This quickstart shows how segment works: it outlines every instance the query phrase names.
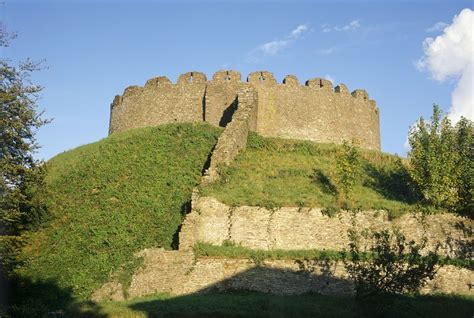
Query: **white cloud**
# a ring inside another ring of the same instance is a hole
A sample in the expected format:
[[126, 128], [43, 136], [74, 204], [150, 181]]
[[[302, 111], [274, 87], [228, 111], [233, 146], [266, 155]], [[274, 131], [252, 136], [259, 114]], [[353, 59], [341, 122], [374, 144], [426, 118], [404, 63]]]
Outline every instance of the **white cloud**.
[[334, 47], [329, 47], [331, 48], [321, 49], [317, 51], [317, 52], [322, 55], [329, 55], [333, 53], [337, 49]]
[[425, 31], [428, 33], [440, 31], [442, 30], [449, 25], [450, 24], [448, 24], [444, 22], [438, 22], [432, 26], [431, 27], [426, 29]]
[[359, 28], [360, 28], [360, 22], [357, 20], [353, 20], [348, 24], [344, 26], [340, 27], [336, 26], [334, 29], [337, 31], [350, 31], [355, 30]]
[[277, 41], [273, 41], [262, 44], [258, 49], [262, 51], [265, 55], [273, 55], [277, 54], [280, 50], [288, 46], [290, 41], [286, 40], [275, 40]]
[[308, 30], [308, 26], [306, 25], [300, 25], [290, 33], [292, 38], [296, 38], [300, 37], [300, 35]]
[[358, 29], [362, 26], [361, 25], [359, 20], [352, 20], [352, 21], [345, 25], [341, 26], [337, 26], [331, 27], [326, 24], [322, 26], [322, 31], [323, 33], [327, 33], [333, 31], [343, 32], [346, 31], [353, 31]]
[[473, 79], [474, 39], [473, 35], [474, 23], [474, 12], [467, 7], [454, 17], [452, 24], [446, 27], [443, 33], [435, 38], [426, 38], [423, 43], [424, 55], [416, 64], [419, 70], [428, 70], [435, 80], [442, 82], [450, 78], [458, 79], [457, 84], [452, 94], [451, 102], [452, 104], [448, 115], [455, 123], [462, 116], [474, 121], [473, 110], [474, 106], [473, 91]]
[[252, 50], [248, 53], [245, 61], [249, 63], [255, 63], [259, 61], [263, 56], [273, 56], [278, 54], [282, 50], [291, 46], [296, 41], [302, 37], [304, 33], [309, 31], [308, 25], [304, 24], [299, 25], [287, 35], [280, 39], [277, 39], [273, 41], [267, 42], [258, 46]]

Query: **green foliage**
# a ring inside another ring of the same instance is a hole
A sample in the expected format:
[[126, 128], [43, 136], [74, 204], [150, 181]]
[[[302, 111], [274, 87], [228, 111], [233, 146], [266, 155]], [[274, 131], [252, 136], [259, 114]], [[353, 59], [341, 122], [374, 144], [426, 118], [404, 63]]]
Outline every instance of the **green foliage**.
[[409, 156], [411, 168], [410, 174], [423, 200], [434, 207], [440, 207], [465, 211], [473, 206], [472, 199], [473, 186], [472, 182], [474, 160], [474, 128], [473, 123], [463, 117], [454, 128], [447, 116], [443, 118], [439, 106], [433, 105], [433, 114], [429, 123], [420, 118], [416, 126], [411, 129], [409, 136], [410, 149]]
[[[36, 130], [48, 122], [37, 110], [37, 99], [43, 87], [32, 84], [30, 80], [30, 74], [39, 69], [39, 64], [28, 60], [20, 62], [18, 66], [12, 66], [8, 60], [0, 59], [0, 198], [0, 275], [10, 273], [16, 264], [16, 256], [25, 239], [21, 236], [25, 230], [31, 229], [37, 226], [45, 215], [44, 208], [39, 196], [34, 195], [41, 186], [44, 178], [44, 170], [41, 162], [34, 159], [33, 154], [38, 147], [35, 141]], [[0, 47], [6, 47], [12, 37], [0, 23]]]
[[339, 199], [340, 202], [351, 201], [351, 197], [356, 184], [360, 178], [361, 171], [360, 166], [360, 152], [357, 145], [354, 141], [351, 143], [344, 141], [342, 145], [338, 150], [336, 157], [336, 187], [338, 191]]
[[457, 166], [459, 177], [457, 184], [458, 186], [458, 198], [459, 196], [458, 206], [459, 210], [469, 213], [469, 210], [472, 218], [474, 211], [474, 123], [465, 118], [461, 118], [455, 127], [456, 137], [456, 151], [459, 155], [459, 159]]
[[357, 296], [362, 298], [382, 294], [388, 294], [417, 293], [428, 279], [433, 279], [436, 272], [435, 266], [439, 261], [439, 257], [431, 251], [423, 257], [420, 252], [425, 246], [425, 239], [421, 244], [417, 244], [413, 241], [407, 242], [404, 235], [398, 231], [385, 230], [359, 234], [354, 228], [348, 231], [350, 241], [349, 248], [350, 258], [345, 260], [345, 267], [351, 278], [355, 282]]
[[71, 288], [75, 297], [87, 298], [93, 289], [100, 287], [112, 274], [126, 284], [136, 265], [133, 253], [148, 247], [171, 248], [175, 243], [175, 236], [186, 211], [193, 187], [197, 184], [208, 155], [216, 141], [221, 129], [207, 125], [180, 124], [138, 129], [111, 136], [98, 142], [77, 148], [57, 156], [49, 161], [46, 182], [49, 192], [47, 205], [52, 217], [39, 231], [29, 234], [28, 244], [22, 251], [23, 264], [17, 273], [35, 280], [55, 280], [60, 288]]
[[[329, 144], [319, 144], [308, 142], [269, 138], [264, 138], [251, 132], [248, 141], [248, 146], [245, 152], [240, 153], [230, 167], [224, 167], [221, 171], [222, 179], [201, 189], [202, 195], [209, 195], [217, 198], [228, 205], [247, 205], [264, 206], [270, 208], [282, 206], [331, 207], [341, 208], [341, 204], [336, 204], [338, 199], [336, 162], [338, 154], [342, 152], [341, 146]], [[352, 197], [351, 208], [396, 210], [402, 212], [415, 209], [416, 202], [409, 184], [410, 179], [405, 165], [399, 157], [378, 152], [360, 149], [359, 166], [359, 176], [352, 189]]]

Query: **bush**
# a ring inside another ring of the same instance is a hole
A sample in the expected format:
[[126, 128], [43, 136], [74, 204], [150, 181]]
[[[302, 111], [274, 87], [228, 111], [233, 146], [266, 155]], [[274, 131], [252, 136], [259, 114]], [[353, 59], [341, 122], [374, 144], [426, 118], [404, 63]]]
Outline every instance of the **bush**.
[[460, 211], [467, 211], [473, 207], [472, 193], [473, 189], [472, 176], [474, 169], [474, 154], [472, 150], [474, 146], [474, 126], [472, 122], [463, 118], [453, 127], [448, 117], [442, 118], [442, 113], [438, 106], [434, 105], [431, 121], [427, 123], [421, 117], [409, 134], [409, 141], [411, 149], [408, 155], [410, 160], [410, 174], [424, 202], [438, 208], [451, 208]]
[[354, 228], [349, 231], [349, 252], [344, 261], [346, 270], [355, 284], [356, 293], [359, 298], [387, 294], [417, 293], [428, 279], [433, 279], [436, 273], [435, 266], [439, 260], [438, 256], [433, 251], [424, 256], [420, 253], [427, 243], [424, 239], [421, 244], [417, 244], [413, 241], [407, 242], [405, 236], [397, 230], [359, 233]]

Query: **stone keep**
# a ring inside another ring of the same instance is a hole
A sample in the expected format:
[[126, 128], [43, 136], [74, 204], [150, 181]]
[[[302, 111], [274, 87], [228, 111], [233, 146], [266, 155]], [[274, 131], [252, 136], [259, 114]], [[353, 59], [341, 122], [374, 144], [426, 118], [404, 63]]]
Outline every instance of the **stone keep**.
[[181, 122], [208, 122], [213, 125], [225, 127], [231, 120], [239, 104], [237, 95], [240, 90], [251, 87], [257, 91], [257, 111], [253, 114], [251, 130], [263, 136], [305, 140], [326, 143], [340, 143], [344, 140], [357, 139], [362, 147], [380, 151], [379, 111], [374, 100], [370, 100], [366, 90], [357, 89], [350, 93], [344, 84], [340, 84], [333, 89], [332, 82], [319, 78], [309, 79], [302, 86], [294, 75], [286, 76], [282, 84], [278, 84], [272, 73], [264, 71], [250, 73], [246, 82], [242, 82], [240, 73], [235, 71], [218, 71], [209, 82], [204, 74], [199, 72], [190, 72], [180, 75], [175, 85], [165, 77], [158, 77], [148, 80], [144, 87], [132, 86], [126, 88], [123, 94], [116, 96], [111, 106], [109, 135], [134, 128]]

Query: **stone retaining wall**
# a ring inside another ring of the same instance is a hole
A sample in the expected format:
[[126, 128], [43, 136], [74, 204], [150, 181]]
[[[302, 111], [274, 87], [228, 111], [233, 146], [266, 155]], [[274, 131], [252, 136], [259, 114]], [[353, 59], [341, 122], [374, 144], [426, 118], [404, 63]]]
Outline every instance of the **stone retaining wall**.
[[[166, 251], [162, 249], [146, 249], [137, 255], [144, 258], [143, 266], [133, 276], [131, 285], [128, 291], [129, 298], [140, 297], [164, 292], [178, 295], [207, 292], [212, 290], [223, 291], [239, 290], [288, 295], [295, 295], [312, 292], [330, 295], [352, 294], [354, 290], [353, 284], [348, 278], [342, 262], [319, 262], [310, 266], [306, 263], [294, 260], [267, 260], [258, 265], [249, 259], [201, 258], [195, 259], [192, 251]], [[436, 277], [422, 289], [422, 293], [452, 293], [470, 295], [474, 295], [474, 290], [471, 289], [474, 279], [472, 271], [452, 266], [439, 267]], [[119, 282], [109, 282], [93, 294], [93, 300], [97, 301], [108, 300], [123, 300], [123, 289]]]
[[194, 195], [192, 203], [192, 212], [186, 216], [179, 237], [180, 243], [179, 248], [184, 250], [192, 248], [198, 241], [217, 245], [221, 245], [225, 241], [230, 241], [252, 249], [273, 249], [296, 250], [300, 249], [341, 250], [348, 247], [349, 242], [347, 234], [354, 219], [358, 229], [380, 230], [398, 227], [408, 240], [420, 241], [424, 234], [428, 240], [428, 248], [434, 251], [439, 246], [438, 253], [446, 256], [467, 258], [473, 256], [473, 243], [472, 238], [473, 220], [449, 213], [430, 215], [423, 215], [419, 213], [408, 213], [390, 222], [386, 211], [366, 211], [355, 213], [355, 220], [352, 213], [343, 211], [332, 217], [325, 215], [320, 208], [310, 208], [284, 207], [272, 210], [261, 207], [243, 206], [231, 207], [211, 197], [201, 197]]

